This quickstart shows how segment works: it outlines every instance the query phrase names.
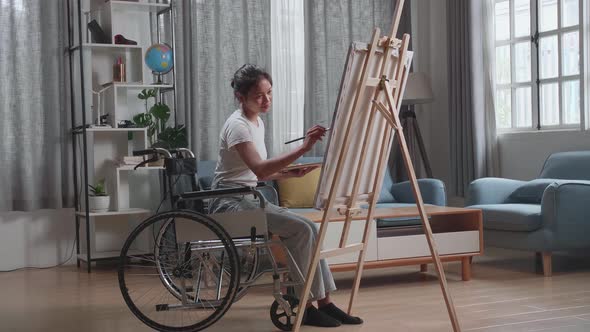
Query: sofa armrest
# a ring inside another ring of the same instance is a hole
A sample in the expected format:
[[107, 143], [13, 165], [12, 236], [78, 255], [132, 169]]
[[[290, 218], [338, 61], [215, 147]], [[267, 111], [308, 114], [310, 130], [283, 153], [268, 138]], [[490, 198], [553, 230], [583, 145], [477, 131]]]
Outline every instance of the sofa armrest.
[[[436, 179], [428, 178], [426, 179], [418, 179], [418, 184], [425, 204], [429, 204], [443, 206], [447, 206], [445, 187], [444, 183], [440, 180]], [[416, 202], [410, 181], [401, 182], [393, 184], [391, 188], [391, 192], [397, 202], [402, 203], [414, 203]]]
[[567, 248], [586, 247], [590, 246], [590, 242], [587, 235], [590, 234], [590, 181], [573, 181], [558, 183], [554, 183], [548, 186], [544, 192], [541, 204], [541, 212], [543, 220], [543, 227], [552, 232], [553, 244], [555, 248]]
[[524, 181], [501, 178], [487, 177], [489, 178], [480, 178], [470, 183], [467, 195], [466, 206], [485, 204], [501, 204], [506, 202], [511, 193], [512, 193], [518, 188], [526, 182]]

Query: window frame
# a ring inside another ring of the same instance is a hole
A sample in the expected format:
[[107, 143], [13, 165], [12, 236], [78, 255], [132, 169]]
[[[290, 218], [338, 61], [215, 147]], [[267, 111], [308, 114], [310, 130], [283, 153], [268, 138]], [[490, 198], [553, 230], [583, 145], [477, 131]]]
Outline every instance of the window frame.
[[[557, 0], [557, 28], [541, 32], [538, 23], [540, 11], [540, 0], [529, 0], [530, 28], [529, 35], [519, 37], [515, 37], [515, 0], [494, 0], [493, 11], [491, 15], [496, 26], [496, 5], [501, 2], [508, 1], [509, 5], [510, 35], [508, 39], [502, 40], [496, 40], [496, 33], [494, 28], [494, 62], [497, 47], [510, 46], [510, 83], [498, 83], [494, 80], [494, 95], [497, 96], [499, 90], [510, 89], [511, 97], [511, 128], [500, 128], [496, 118], [496, 125], [498, 133], [547, 131], [562, 130], [584, 130], [588, 128], [587, 118], [587, 95], [584, 90], [588, 83], [588, 76], [586, 72], [588, 48], [589, 42], [584, 43], [584, 39], [588, 36], [587, 30], [588, 22], [584, 14], [589, 8], [585, 0], [578, 0], [578, 24], [567, 27], [562, 27], [562, 7], [564, 0]], [[539, 45], [541, 38], [557, 36], [557, 46], [558, 54], [557, 77], [540, 79], [540, 60]], [[541, 85], [558, 83], [559, 125], [541, 125]], [[578, 31], [578, 40], [580, 61], [578, 74], [574, 75], [563, 76], [563, 54], [562, 43], [563, 35]], [[563, 91], [563, 83], [576, 80], [579, 82], [580, 103], [579, 108], [580, 122], [576, 124], [564, 124], [565, 114]], [[526, 127], [516, 127], [517, 114], [516, 109], [516, 88], [531, 87], [531, 125]], [[528, 41], [531, 50], [530, 81], [522, 82], [516, 82], [515, 45]], [[496, 109], [497, 98], [494, 103]], [[496, 77], [497, 71], [492, 74]]]

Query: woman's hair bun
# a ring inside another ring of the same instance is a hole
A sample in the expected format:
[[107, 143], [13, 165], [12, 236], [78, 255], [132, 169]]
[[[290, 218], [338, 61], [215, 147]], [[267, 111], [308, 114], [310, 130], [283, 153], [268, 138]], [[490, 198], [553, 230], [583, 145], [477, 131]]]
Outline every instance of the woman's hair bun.
[[244, 96], [247, 95], [251, 88], [255, 86], [261, 79], [265, 79], [269, 81], [272, 86], [272, 79], [270, 74], [263, 69], [255, 65], [251, 64], [244, 64], [235, 72], [231, 81], [231, 86], [236, 94], [239, 94]]

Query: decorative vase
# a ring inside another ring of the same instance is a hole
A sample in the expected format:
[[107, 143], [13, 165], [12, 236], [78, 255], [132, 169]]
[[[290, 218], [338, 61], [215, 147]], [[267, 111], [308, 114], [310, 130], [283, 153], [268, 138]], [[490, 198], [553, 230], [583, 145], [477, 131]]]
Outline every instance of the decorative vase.
[[89, 210], [92, 212], [106, 212], [109, 210], [110, 196], [89, 196]]

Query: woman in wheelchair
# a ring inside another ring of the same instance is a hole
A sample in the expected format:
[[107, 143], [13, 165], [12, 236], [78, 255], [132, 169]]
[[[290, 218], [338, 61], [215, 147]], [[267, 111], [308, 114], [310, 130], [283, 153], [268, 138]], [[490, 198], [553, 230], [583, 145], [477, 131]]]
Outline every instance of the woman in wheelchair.
[[[246, 64], [236, 71], [231, 83], [235, 96], [239, 103], [239, 109], [232, 113], [223, 126], [220, 135], [219, 156], [212, 188], [223, 188], [239, 186], [256, 186], [259, 180], [272, 180], [290, 177], [304, 176], [311, 168], [282, 172], [281, 170], [292, 163], [306, 152], [310, 150], [316, 142], [325, 136], [326, 128], [317, 125], [308, 130], [302, 145], [282, 155], [267, 159], [267, 152], [264, 140], [265, 132], [264, 124], [259, 115], [269, 112], [272, 102], [272, 77], [258, 66]], [[267, 202], [265, 210], [269, 231], [280, 238], [289, 250], [301, 272], [306, 276], [317, 234], [317, 226], [313, 222], [286, 209]], [[332, 303], [329, 293], [336, 289], [330, 269], [326, 261], [322, 259], [313, 280], [310, 300], [307, 304], [303, 323], [307, 325], [333, 327], [343, 324], [362, 324], [362, 319], [347, 314]], [[253, 197], [246, 196], [239, 198], [219, 198], [210, 203], [210, 212], [215, 213], [254, 209], [260, 206]], [[312, 301], [317, 301], [317, 308], [312, 305]], [[301, 290], [300, 286], [296, 290], [298, 295]], [[298, 268], [291, 266], [292, 271]]]

